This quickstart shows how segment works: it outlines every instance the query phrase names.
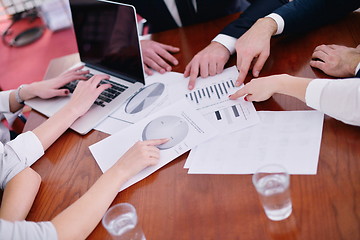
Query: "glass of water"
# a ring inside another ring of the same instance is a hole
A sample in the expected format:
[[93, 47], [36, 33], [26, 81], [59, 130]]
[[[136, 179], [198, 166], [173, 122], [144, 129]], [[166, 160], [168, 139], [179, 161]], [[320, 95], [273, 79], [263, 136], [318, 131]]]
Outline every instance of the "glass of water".
[[102, 222], [103, 225], [110, 234], [112, 235], [113, 239], [122, 240], [146, 240], [143, 232], [138, 222], [136, 211], [135, 207], [128, 203], [121, 203], [112, 207], [107, 211], [103, 217]]
[[268, 218], [275, 221], [279, 221], [285, 219], [290, 216], [292, 210], [292, 206], [289, 187], [290, 185], [290, 179], [289, 175], [286, 171], [282, 166], [273, 164], [262, 167], [256, 171], [253, 177], [253, 183], [259, 195], [262, 204], [266, 214]]

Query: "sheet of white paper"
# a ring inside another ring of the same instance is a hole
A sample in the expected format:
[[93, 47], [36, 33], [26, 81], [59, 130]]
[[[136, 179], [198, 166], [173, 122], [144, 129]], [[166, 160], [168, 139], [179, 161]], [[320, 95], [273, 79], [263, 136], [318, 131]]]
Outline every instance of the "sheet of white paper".
[[185, 96], [192, 105], [203, 114], [203, 116], [207, 119], [223, 133], [227, 133], [239, 130], [256, 124], [260, 121], [258, 115], [252, 103], [251, 102], [247, 102], [242, 98], [235, 100], [229, 100], [229, 96], [241, 88], [235, 86], [235, 82], [238, 76], [238, 72], [235, 66], [226, 69], [220, 74], [208, 77], [205, 79], [198, 79], [195, 89], [185, 92]]
[[[130, 114], [125, 111], [127, 103], [122, 106], [114, 113], [110, 117], [132, 123], [139, 121], [150, 114], [159, 110], [181, 99], [186, 98], [193, 107], [195, 108], [222, 133], [228, 133], [254, 125], [259, 122], [259, 118], [253, 105], [251, 102], [247, 102], [242, 98], [235, 100], [229, 100], [228, 96], [238, 90], [241, 87], [235, 87], [234, 83], [238, 75], [238, 72], [235, 66], [223, 70], [221, 74], [204, 78], [198, 78], [195, 89], [189, 91], [187, 87], [189, 79], [185, 79], [182, 74], [174, 72], [168, 72], [164, 74], [155, 73], [153, 75], [146, 78], [146, 85], [149, 86], [153, 84], [162, 84], [166, 87], [161, 95], [153, 103], [145, 109], [134, 114]], [[95, 128], [100, 131], [108, 131], [108, 127], [101, 123]], [[141, 108], [147, 100], [145, 98], [139, 105]], [[114, 124], [117, 130], [119, 128]]]
[[282, 165], [292, 174], [316, 174], [322, 133], [323, 119], [323, 114], [316, 111], [287, 111], [271, 112], [265, 111], [259, 112], [261, 122], [255, 126], [229, 134], [218, 136], [204, 143], [199, 145], [191, 151], [185, 165], [189, 167], [189, 174], [252, 174], [260, 167], [267, 164], [274, 163]]
[[121, 187], [120, 191], [141, 180], [179, 156], [202, 142], [208, 140], [219, 133], [209, 122], [205, 120], [201, 114], [190, 106], [184, 99], [174, 104], [153, 114], [117, 133], [97, 143], [90, 146], [90, 150], [102, 171], [104, 172], [108, 169], [135, 143], [140, 140], [144, 140], [158, 138], [167, 138], [172, 139], [168, 142], [159, 146], [161, 153], [160, 161], [157, 165], [146, 168], [128, 181]]
[[[182, 91], [174, 91], [175, 88], [169, 85], [183, 83], [182, 89], [186, 89], [186, 83], [182, 74], [174, 72], [169, 72], [162, 74], [155, 72], [152, 76], [147, 76], [145, 80], [147, 86], [155, 83], [163, 83], [165, 86], [164, 94], [157, 99], [154, 103], [154, 105], [146, 109], [146, 111], [139, 112], [138, 114], [129, 115], [125, 114], [124, 109], [127, 102], [105, 120], [103, 121], [95, 127], [96, 130], [110, 134], [116, 133], [120, 130], [124, 129], [134, 123], [138, 121], [152, 113], [158, 111], [163, 108], [183, 98], [184, 94], [182, 94]], [[171, 94], [169, 94], [169, 88], [171, 88]]]

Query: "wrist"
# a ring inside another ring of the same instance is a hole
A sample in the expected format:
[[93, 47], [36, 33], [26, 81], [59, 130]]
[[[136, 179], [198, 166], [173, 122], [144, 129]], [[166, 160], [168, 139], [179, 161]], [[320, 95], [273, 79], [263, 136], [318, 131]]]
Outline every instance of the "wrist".
[[269, 17], [264, 17], [266, 18], [262, 18], [258, 19], [256, 23], [259, 27], [261, 29], [266, 32], [269, 36], [272, 36], [276, 34], [278, 26], [275, 20]]
[[288, 79], [292, 76], [285, 74], [281, 74], [279, 78], [275, 78], [274, 81], [275, 81], [273, 85], [275, 89], [274, 88], [274, 93], [286, 94], [287, 93], [286, 89], [288, 86]]
[[[19, 97], [24, 101], [29, 100], [35, 97], [36, 97], [36, 95], [34, 89], [33, 84], [23, 84], [18, 88]], [[19, 89], [21, 87], [20, 91]]]
[[223, 44], [217, 41], [213, 41], [209, 44], [212, 46], [218, 49], [221, 49], [222, 52], [225, 52], [229, 54], [230, 55], [231, 53], [229, 49]]
[[360, 69], [360, 59], [357, 59], [353, 61], [353, 63], [348, 65], [349, 69], [348, 70], [349, 76], [356, 76], [358, 72]]
[[305, 95], [308, 84], [314, 79], [299, 77], [292, 76], [285, 74], [284, 74], [282, 78], [279, 79], [280, 83], [280, 88], [279, 93], [291, 96], [297, 98], [302, 101], [305, 101]]
[[24, 96], [26, 96], [26, 91], [27, 85], [23, 84], [19, 86], [15, 91], [15, 98], [16, 102], [20, 104], [24, 104], [24, 101], [27, 100]]
[[108, 170], [108, 174], [110, 175], [114, 175], [116, 177], [112, 179], [117, 179], [117, 182], [114, 183], [118, 185], [118, 189], [119, 188], [133, 176], [136, 174], [132, 174], [132, 171], [124, 164], [119, 163], [123, 160], [121, 158]]
[[82, 116], [77, 109], [76, 106], [72, 105], [70, 100], [65, 106], [58, 111], [58, 113], [68, 119], [69, 122], [71, 122], [70, 126], [75, 120]]

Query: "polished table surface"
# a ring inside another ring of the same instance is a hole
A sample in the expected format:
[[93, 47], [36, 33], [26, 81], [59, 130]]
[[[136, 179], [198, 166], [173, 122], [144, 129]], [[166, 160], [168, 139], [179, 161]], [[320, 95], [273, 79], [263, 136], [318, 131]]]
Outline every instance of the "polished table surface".
[[[182, 168], [189, 153], [184, 154], [143, 180], [119, 193], [112, 204], [128, 202], [136, 207], [141, 225], [148, 240], [170, 240], [217, 239], [226, 240], [243, 239], [247, 240], [286, 239], [347, 239], [351, 240], [360, 239], [360, 128], [348, 125], [326, 116], [324, 122], [318, 169], [317, 175], [291, 175], [291, 194], [293, 202], [293, 213], [289, 219], [279, 222], [274, 222], [267, 219], [259, 202], [257, 194], [251, 182], [252, 175], [188, 175], [187, 170]], [[90, 152], [88, 146], [109, 136], [97, 131], [92, 131], [83, 137], [69, 130], [50, 147], [42, 158], [32, 166], [42, 176], [43, 182], [27, 220], [38, 221], [50, 220], [82, 195], [102, 174]], [[285, 73], [305, 77], [329, 77], [320, 71], [310, 67], [309, 63], [313, 49], [319, 44], [338, 44], [355, 47], [360, 43], [360, 13], [353, 13], [342, 21], [297, 37], [285, 38], [277, 37], [272, 40], [271, 54], [261, 74], [263, 76], [272, 74]], [[153, 35], [151, 39], [181, 47], [181, 52], [175, 55], [181, 63], [173, 71], [183, 72], [186, 65], [197, 52], [207, 45], [212, 38], [230, 21], [237, 16], [232, 16], [212, 22], [173, 30]], [[305, 110], [310, 109], [303, 103], [293, 98], [281, 95], [276, 95], [263, 103], [254, 103], [257, 110]], [[57, 74], [74, 56], [54, 60], [47, 74]], [[26, 130], [32, 129], [46, 119], [33, 110], [29, 117]], [[88, 239], [111, 239], [100, 222]], [[228, 66], [232, 66], [237, 62], [233, 56]], [[252, 79], [249, 73], [246, 81]]]

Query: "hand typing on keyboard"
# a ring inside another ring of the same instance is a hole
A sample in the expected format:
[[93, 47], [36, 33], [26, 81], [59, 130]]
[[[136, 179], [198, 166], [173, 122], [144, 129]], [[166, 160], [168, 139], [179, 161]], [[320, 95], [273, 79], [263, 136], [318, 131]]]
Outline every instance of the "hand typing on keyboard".
[[[95, 100], [94, 104], [104, 107], [107, 103], [109, 103], [118, 96], [125, 90], [128, 88], [128, 87], [119, 83], [112, 81], [108, 79], [103, 79], [99, 84], [99, 85], [106, 84], [111, 84], [112, 86], [113, 87], [107, 89], [101, 93], [97, 99]], [[77, 85], [80, 80], [76, 80], [67, 84], [62, 88], [64, 88], [68, 89], [72, 94]], [[94, 76], [94, 74], [90, 73], [83, 75], [88, 79]]]

